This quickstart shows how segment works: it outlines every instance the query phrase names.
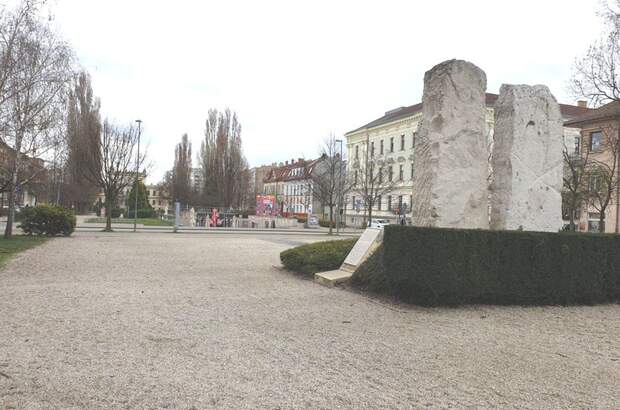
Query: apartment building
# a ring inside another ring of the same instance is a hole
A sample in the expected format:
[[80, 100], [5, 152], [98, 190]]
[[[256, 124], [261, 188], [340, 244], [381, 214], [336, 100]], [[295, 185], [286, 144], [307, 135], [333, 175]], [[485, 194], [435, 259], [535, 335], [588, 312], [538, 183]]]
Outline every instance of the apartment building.
[[305, 160], [301, 158], [297, 160], [293, 159], [270, 169], [263, 181], [263, 190], [262, 194], [275, 196], [279, 212], [282, 216], [301, 215], [309, 215], [315, 212], [321, 212], [321, 207], [314, 198], [312, 176], [316, 168], [321, 162], [322, 158], [311, 160]]
[[[384, 170], [384, 177], [394, 181], [391, 191], [381, 195], [373, 209], [373, 218], [388, 219], [396, 223], [401, 216], [408, 221], [411, 215], [411, 205], [415, 198], [412, 181], [415, 170], [414, 155], [418, 125], [422, 116], [422, 102], [408, 107], [400, 107], [386, 112], [383, 116], [345, 134], [349, 159], [347, 172], [355, 178], [356, 173], [362, 172], [367, 156], [373, 159]], [[345, 200], [345, 223], [353, 225], [363, 224], [366, 212], [360, 192], [353, 189]], [[488, 145], [492, 144], [494, 120], [494, 106], [498, 94], [486, 93], [486, 120]], [[569, 120], [587, 112], [588, 108], [583, 105], [579, 106], [560, 104], [561, 112], [564, 120]], [[579, 129], [565, 127], [564, 139], [572, 144], [575, 138], [579, 136]]]
[[147, 185], [146, 188], [147, 197], [148, 201], [151, 206], [157, 213], [161, 213], [168, 214], [169, 210], [171, 210], [170, 202], [166, 193], [162, 191], [161, 187], [158, 185]]
[[[620, 153], [612, 145], [617, 144], [620, 137], [620, 101], [615, 101], [564, 122], [564, 126], [576, 130], [577, 135], [574, 139], [575, 161], [587, 157], [589, 162], [596, 161], [607, 165], [609, 172], [613, 171], [616, 175], [612, 180], [611, 188], [615, 185], [615, 192], [612, 196], [610, 203], [605, 211], [604, 232], [609, 233], [620, 233], [620, 187], [616, 186], [620, 178]], [[576, 214], [577, 228], [580, 231], [599, 232], [600, 222], [600, 206], [591, 203], [585, 204]], [[597, 184], [601, 183], [600, 176], [591, 176], [587, 182], [590, 189], [595, 189]]]

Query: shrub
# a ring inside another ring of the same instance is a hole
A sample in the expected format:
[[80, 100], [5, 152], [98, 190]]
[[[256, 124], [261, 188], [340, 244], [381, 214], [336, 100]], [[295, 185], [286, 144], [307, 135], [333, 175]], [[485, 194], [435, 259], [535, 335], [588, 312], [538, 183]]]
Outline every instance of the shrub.
[[[319, 221], [319, 226], [327, 228], [329, 228], [330, 224], [330, 222], [329, 220], [321, 219]], [[336, 226], [335, 222], [331, 222], [332, 229], [333, 228], [337, 227]]]
[[76, 223], [76, 219], [73, 212], [62, 207], [49, 205], [40, 205], [42, 206], [28, 207], [23, 209], [20, 213], [19, 219], [21, 223], [19, 227], [27, 234], [32, 235], [40, 235], [55, 236], [59, 235], [69, 236], [74, 231]]
[[125, 214], [125, 209], [121, 208], [113, 208], [111, 211], [111, 217], [114, 218], [119, 218], [120, 216]]
[[355, 243], [358, 239], [348, 239], [346, 240], [338, 240], [318, 242], [301, 246], [284, 251], [280, 255], [281, 262], [287, 270], [293, 271], [309, 275], [319, 272], [338, 269], [342, 264]]
[[566, 305], [620, 302], [620, 235], [591, 234], [587, 235], [569, 232], [553, 233], [508, 231], [463, 230], [411, 227], [392, 225], [385, 228], [383, 265], [387, 291], [405, 301], [423, 305], [453, 305], [477, 303], [490, 304], [542, 305], [555, 304]]
[[373, 254], [368, 257], [356, 270], [351, 278], [351, 284], [356, 287], [362, 290], [370, 290], [374, 292], [382, 293], [388, 290], [384, 266], [384, 246], [380, 245]]
[[[145, 208], [143, 209], [138, 209], [137, 216], [139, 218], [153, 218], [157, 215], [153, 208]], [[126, 214], [124, 214], [125, 219], [126, 218], [133, 219], [134, 217], [134, 211], [133, 209], [129, 209]]]

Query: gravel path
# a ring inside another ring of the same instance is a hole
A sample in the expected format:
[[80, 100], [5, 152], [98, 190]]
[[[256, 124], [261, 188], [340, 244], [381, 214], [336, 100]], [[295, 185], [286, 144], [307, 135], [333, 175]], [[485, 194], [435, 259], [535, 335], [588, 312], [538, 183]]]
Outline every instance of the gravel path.
[[0, 408], [415, 408], [422, 407], [617, 408], [620, 402], [620, 305], [555, 308], [509, 308], [423, 309], [385, 304], [349, 291], [325, 288], [274, 268], [280, 251], [301, 242], [316, 241], [317, 237], [262, 235], [82, 234], [69, 238], [58, 238], [22, 255], [0, 271]]

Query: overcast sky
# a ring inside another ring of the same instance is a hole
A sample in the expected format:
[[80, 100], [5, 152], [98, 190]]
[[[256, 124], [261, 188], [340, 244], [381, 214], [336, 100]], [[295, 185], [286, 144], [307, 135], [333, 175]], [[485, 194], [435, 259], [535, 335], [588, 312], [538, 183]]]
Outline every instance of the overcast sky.
[[565, 86], [574, 61], [600, 33], [602, 24], [596, 16], [598, 0], [442, 1], [254, 1], [54, 0], [54, 14], [59, 29], [74, 48], [81, 64], [91, 73], [95, 92], [102, 100], [102, 114], [122, 123], [142, 118], [153, 169], [148, 181], [157, 183], [165, 170], [172, 168], [174, 147], [184, 133], [188, 133], [197, 154], [208, 109], [229, 107], [239, 114], [245, 153], [251, 166], [295, 158], [316, 156], [321, 141], [332, 132], [338, 136], [380, 116], [389, 109], [421, 101], [424, 72], [443, 60], [457, 58], [471, 61], [487, 72], [488, 92], [498, 92], [501, 83], [546, 83], [560, 102], [574, 103]]

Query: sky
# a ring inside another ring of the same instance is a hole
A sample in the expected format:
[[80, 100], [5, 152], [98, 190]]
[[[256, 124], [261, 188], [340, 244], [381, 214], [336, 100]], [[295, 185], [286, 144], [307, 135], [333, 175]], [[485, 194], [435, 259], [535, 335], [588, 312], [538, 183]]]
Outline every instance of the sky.
[[561, 103], [575, 103], [566, 86], [573, 63], [601, 33], [603, 23], [596, 15], [598, 0], [532, 0], [510, 1], [463, 0], [403, 1], [315, 1], [65, 0], [51, 0], [53, 18], [61, 34], [72, 45], [81, 66], [91, 74], [95, 93], [102, 99], [102, 115], [123, 124], [142, 119], [143, 135], [153, 167], [147, 180], [155, 184], [174, 163], [174, 147], [187, 132], [197, 154], [203, 136], [205, 119], [210, 108], [236, 110], [241, 123], [244, 152], [251, 166], [317, 156], [322, 141], [332, 133], [339, 137], [399, 106], [413, 105], [421, 100], [424, 72], [445, 60], [455, 58], [469, 60], [487, 72], [487, 91], [497, 93], [502, 83], [546, 84]]

